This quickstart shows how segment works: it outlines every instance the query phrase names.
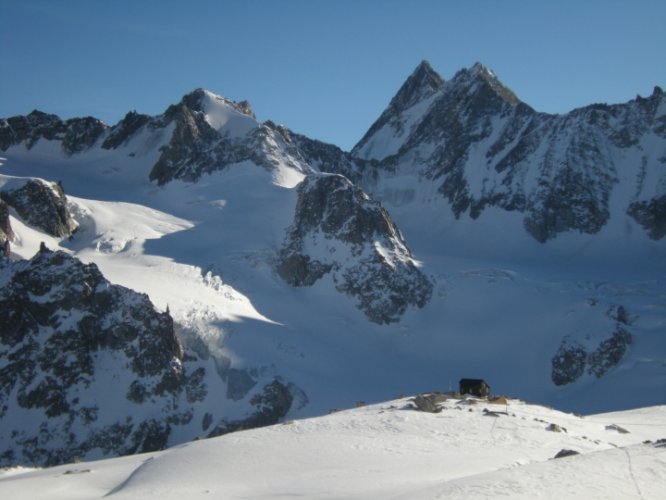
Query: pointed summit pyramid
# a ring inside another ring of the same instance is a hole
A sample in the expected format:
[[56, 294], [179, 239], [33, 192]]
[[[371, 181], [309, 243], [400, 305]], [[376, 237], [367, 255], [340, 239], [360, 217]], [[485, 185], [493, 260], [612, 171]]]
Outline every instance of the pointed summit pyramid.
[[388, 107], [366, 133], [359, 143], [353, 148], [352, 153], [361, 157], [380, 159], [374, 151], [379, 144], [369, 144], [370, 139], [379, 134], [382, 138], [381, 150], [385, 151], [388, 145], [388, 151], [393, 151], [398, 143], [394, 139], [402, 137], [406, 131], [404, 126], [405, 122], [404, 116], [406, 112], [418, 104], [432, 97], [444, 85], [445, 81], [431, 66], [427, 61], [423, 60], [406, 80], [392, 99]]
[[496, 95], [511, 106], [515, 106], [521, 102], [515, 94], [499, 80], [493, 72], [482, 64], [478, 62], [469, 68], [463, 69], [456, 73], [450, 83], [458, 87], [465, 87], [469, 90], [477, 91], [481, 89], [488, 91]]
[[420, 101], [429, 97], [435, 93], [443, 84], [444, 80], [431, 66], [426, 60], [423, 60], [416, 68], [401, 87], [388, 106], [395, 111], [402, 111], [407, 109]]

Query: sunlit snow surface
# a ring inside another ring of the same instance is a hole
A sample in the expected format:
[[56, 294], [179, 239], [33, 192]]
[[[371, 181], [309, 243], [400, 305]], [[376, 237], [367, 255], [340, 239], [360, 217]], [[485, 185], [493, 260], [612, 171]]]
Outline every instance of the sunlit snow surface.
[[[289, 421], [279, 425], [186, 444], [160, 452], [95, 462], [84, 462], [45, 469], [11, 469], [0, 471], [0, 498], [68, 500], [101, 498], [142, 499], [223, 498], [227, 499], [328, 498], [398, 499], [470, 498], [617, 498], [661, 499], [666, 488], [666, 441], [658, 442], [666, 433], [666, 406], [581, 417], [511, 399], [504, 404], [490, 404], [484, 401], [448, 399], [439, 414], [416, 412], [407, 398], [304, 420]], [[562, 449], [577, 451], [581, 455], [552, 459]], [[554, 423], [561, 432], [547, 430]]]

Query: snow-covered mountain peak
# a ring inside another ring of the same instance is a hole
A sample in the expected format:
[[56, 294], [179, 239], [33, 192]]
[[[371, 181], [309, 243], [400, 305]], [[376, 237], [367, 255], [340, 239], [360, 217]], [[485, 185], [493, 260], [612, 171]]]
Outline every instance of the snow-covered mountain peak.
[[521, 103], [517, 96], [497, 78], [493, 72], [478, 62], [469, 68], [459, 70], [451, 80], [446, 81], [434, 71], [427, 61], [422, 61], [397, 92], [386, 109], [351, 152], [355, 156], [364, 160], [384, 160], [400, 153], [403, 148], [409, 148], [411, 144], [432, 140], [432, 134], [438, 134], [437, 130], [449, 128], [472, 117], [482, 117], [509, 112]]
[[183, 97], [179, 105], [171, 106], [165, 115], [171, 117], [187, 111], [197, 114], [201, 113], [206, 123], [217, 132], [234, 137], [243, 136], [259, 126], [250, 104], [246, 101], [236, 102], [207, 90], [198, 88]]
[[420, 101], [429, 97], [439, 90], [444, 82], [444, 80], [431, 66], [427, 61], [423, 60], [415, 69], [402, 86], [392, 100], [389, 107], [396, 111], [401, 111], [407, 109]]
[[[435, 72], [428, 62], [424, 60], [416, 68], [403, 84], [391, 101], [389, 105], [379, 118], [370, 128], [358, 144], [353, 148], [352, 152], [360, 157], [366, 158], [381, 159], [385, 156], [397, 152], [400, 142], [393, 140], [397, 137], [404, 137], [409, 131], [412, 122], [408, 116], [418, 117], [445, 83], [443, 78]], [[378, 134], [380, 139], [376, 140]]]
[[[293, 185], [293, 176], [289, 174], [288, 169], [301, 173], [311, 170], [303, 161], [298, 152], [288, 144], [288, 140], [270, 123], [260, 124], [256, 119], [247, 101], [235, 102], [203, 89], [197, 89], [183, 97], [180, 103], [170, 106], [158, 120], [160, 128], [173, 124], [173, 131], [169, 143], [160, 150], [162, 154], [150, 173], [150, 179], [162, 184], [178, 179], [194, 182], [203, 174], [223, 169], [227, 166], [248, 161], [273, 172], [279, 171], [279, 185]], [[296, 175], [299, 182], [303, 175]]]

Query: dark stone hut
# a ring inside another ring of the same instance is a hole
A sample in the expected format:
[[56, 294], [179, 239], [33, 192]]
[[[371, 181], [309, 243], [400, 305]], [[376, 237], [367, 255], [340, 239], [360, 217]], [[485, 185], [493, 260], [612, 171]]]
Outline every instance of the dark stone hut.
[[479, 397], [488, 397], [490, 393], [490, 387], [487, 382], [481, 379], [472, 379], [464, 378], [459, 381], [459, 390], [460, 394], [467, 394]]

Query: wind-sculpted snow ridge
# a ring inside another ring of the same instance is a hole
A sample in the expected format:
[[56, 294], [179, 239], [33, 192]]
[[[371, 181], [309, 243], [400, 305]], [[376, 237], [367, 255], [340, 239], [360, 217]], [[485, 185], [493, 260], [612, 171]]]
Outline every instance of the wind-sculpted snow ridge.
[[336, 174], [311, 174], [301, 183], [293, 224], [279, 256], [278, 273], [289, 283], [295, 286], [310, 286], [325, 275], [330, 274], [337, 290], [355, 298], [358, 306], [371, 321], [382, 324], [396, 322], [409, 306], [424, 307], [432, 293], [432, 284], [418, 268], [399, 231], [384, 209], [344, 177]]
[[519, 100], [490, 70], [478, 64], [458, 72], [451, 80], [433, 86], [434, 77], [420, 78], [424, 71], [422, 63], [407, 81], [415, 84], [401, 89], [389, 106], [352, 151], [352, 157], [360, 162], [356, 174], [364, 179], [362, 187], [381, 200], [386, 180], [393, 176], [410, 175], [435, 186], [458, 220], [466, 213], [475, 220], [491, 207], [522, 214], [523, 227], [537, 242], [546, 243], [564, 232], [597, 234], [614, 218], [621, 221], [630, 217], [644, 228], [652, 239], [661, 239], [665, 233], [664, 198], [666, 194], [666, 102], [663, 91], [657, 86], [651, 96], [616, 105], [596, 104], [561, 115], [552, 115], [538, 112]]
[[0, 256], [0, 427], [0, 465], [25, 464], [52, 465], [80, 459], [130, 454], [157, 450], [184, 440], [275, 423], [288, 412], [292, 401], [288, 387], [276, 380], [251, 394], [255, 382], [245, 390], [256, 410], [232, 420], [222, 417], [218, 395], [209, 392], [208, 386], [219, 377], [191, 352], [186, 353], [176, 335], [172, 318], [168, 312], [157, 312], [147, 296], [108, 282], [93, 263], [86, 265], [61, 251], [54, 252], [44, 248], [31, 260], [13, 262]]

